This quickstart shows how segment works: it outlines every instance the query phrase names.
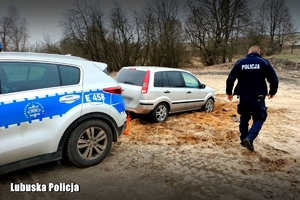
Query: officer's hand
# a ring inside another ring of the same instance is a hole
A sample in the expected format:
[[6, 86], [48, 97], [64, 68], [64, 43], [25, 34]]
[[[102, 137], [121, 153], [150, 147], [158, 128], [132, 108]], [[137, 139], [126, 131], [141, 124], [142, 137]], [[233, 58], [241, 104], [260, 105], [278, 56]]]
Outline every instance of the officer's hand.
[[268, 99], [272, 99], [274, 96], [275, 95], [270, 95], [269, 93], [268, 98]]
[[231, 101], [233, 100], [233, 95], [228, 95], [228, 100]]

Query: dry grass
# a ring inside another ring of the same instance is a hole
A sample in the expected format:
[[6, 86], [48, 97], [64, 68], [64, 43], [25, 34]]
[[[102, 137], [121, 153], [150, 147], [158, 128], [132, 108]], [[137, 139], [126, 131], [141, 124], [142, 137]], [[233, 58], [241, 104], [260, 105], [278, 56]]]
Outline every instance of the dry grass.
[[300, 49], [294, 49], [292, 53], [291, 54], [291, 49], [289, 48], [285, 48], [287, 49], [283, 49], [282, 52], [276, 54], [271, 56], [272, 57], [274, 57], [280, 59], [288, 60], [296, 63], [300, 63]]
[[[274, 57], [280, 59], [288, 60], [296, 63], [300, 63], [300, 49], [294, 49], [292, 54], [291, 55], [291, 50], [292, 49], [289, 48], [285, 49], [281, 52], [273, 55], [269, 57]], [[204, 66], [201, 62], [199, 57], [192, 57], [191, 60], [191, 66], [188, 67], [192, 68], [203, 68]], [[239, 59], [243, 57], [243, 55], [239, 56], [241, 57], [237, 57], [233, 59], [233, 63], [235, 62]], [[267, 59], [269, 58], [267, 57], [266, 57]]]

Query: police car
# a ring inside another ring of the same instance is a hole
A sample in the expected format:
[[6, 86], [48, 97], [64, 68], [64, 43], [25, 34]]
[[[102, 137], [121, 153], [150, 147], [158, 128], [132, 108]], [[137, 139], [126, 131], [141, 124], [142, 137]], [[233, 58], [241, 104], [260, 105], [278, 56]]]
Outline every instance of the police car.
[[122, 89], [114, 79], [107, 74], [105, 63], [95, 62], [69, 55], [63, 55], [17, 52], [0, 52], [0, 174], [43, 163], [62, 159], [64, 154], [74, 164], [81, 167], [88, 167], [100, 163], [108, 154], [112, 146], [112, 141], [116, 142], [126, 127], [126, 115], [122, 97]]

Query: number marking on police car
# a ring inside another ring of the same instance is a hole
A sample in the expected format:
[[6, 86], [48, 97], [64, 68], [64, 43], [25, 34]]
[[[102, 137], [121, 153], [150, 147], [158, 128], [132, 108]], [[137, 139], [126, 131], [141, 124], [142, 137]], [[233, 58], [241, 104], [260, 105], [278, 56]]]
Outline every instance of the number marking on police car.
[[104, 94], [102, 93], [94, 93], [86, 95], [85, 94], [85, 98], [87, 102], [102, 102], [100, 101], [104, 102], [105, 98]]

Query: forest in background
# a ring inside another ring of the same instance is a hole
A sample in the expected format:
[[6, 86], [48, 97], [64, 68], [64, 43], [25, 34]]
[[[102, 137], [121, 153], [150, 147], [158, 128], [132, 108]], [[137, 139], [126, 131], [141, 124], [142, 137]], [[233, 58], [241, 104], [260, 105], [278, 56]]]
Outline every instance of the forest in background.
[[259, 45], [262, 50], [263, 56], [270, 56], [282, 52], [287, 46], [292, 54], [295, 48], [299, 38], [291, 19], [285, 0], [265, 0], [258, 6], [254, 6], [246, 0], [187, 0], [183, 1], [177, 0], [149, 0], [137, 10], [126, 10], [116, 2], [110, 10], [104, 11], [99, 2], [89, 3], [85, 0], [74, 0], [72, 8], [64, 12], [60, 25], [63, 31], [63, 38], [58, 41], [54, 41], [51, 35], [44, 35], [43, 44], [29, 46], [29, 30], [26, 18], [22, 17], [19, 9], [13, 6], [8, 8], [8, 13], [0, 18], [0, 34], [4, 51], [25, 51], [74, 55], [101, 62], [107, 63], [110, 71], [118, 71], [121, 67], [138, 65], [149, 66], [164, 66], [177, 68], [193, 66], [193, 60], [197, 59], [202, 65], [207, 66], [231, 62], [236, 58], [246, 55], [249, 47], [253, 45]]

